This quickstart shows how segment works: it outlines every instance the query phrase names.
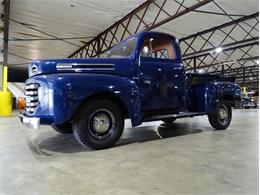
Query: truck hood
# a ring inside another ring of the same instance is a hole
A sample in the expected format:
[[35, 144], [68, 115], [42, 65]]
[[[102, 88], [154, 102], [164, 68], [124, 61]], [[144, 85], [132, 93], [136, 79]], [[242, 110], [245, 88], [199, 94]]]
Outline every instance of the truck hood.
[[57, 59], [39, 60], [33, 61], [29, 66], [29, 77], [31, 77], [42, 74], [68, 73], [81, 73], [79, 72], [85, 73], [83, 72], [90, 73], [97, 73], [118, 74], [128, 76], [132, 71], [134, 67], [134, 60], [127, 58], [94, 58], [91, 58], [87, 59]]

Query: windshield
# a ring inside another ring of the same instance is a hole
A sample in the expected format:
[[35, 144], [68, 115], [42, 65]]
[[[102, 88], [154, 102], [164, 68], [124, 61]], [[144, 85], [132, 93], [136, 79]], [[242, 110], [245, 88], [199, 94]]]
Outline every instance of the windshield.
[[109, 51], [107, 57], [112, 58], [123, 58], [127, 57], [131, 55], [135, 47], [136, 43], [136, 38], [131, 38], [133, 39], [130, 39], [126, 42], [119, 46]]

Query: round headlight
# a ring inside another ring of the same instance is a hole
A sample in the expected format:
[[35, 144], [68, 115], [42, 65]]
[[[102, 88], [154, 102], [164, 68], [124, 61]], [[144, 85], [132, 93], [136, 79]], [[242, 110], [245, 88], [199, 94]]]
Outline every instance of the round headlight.
[[38, 66], [34, 64], [31, 66], [31, 72], [32, 74], [36, 74], [38, 71]]

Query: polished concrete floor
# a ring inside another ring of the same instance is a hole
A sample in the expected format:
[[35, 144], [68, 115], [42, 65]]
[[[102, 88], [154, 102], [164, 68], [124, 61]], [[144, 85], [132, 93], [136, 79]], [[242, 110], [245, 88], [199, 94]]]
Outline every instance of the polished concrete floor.
[[38, 130], [30, 130], [20, 125], [17, 116], [6, 118], [0, 118], [0, 195], [35, 195], [42, 194], [46, 195], [59, 194], [93, 195], [97, 194], [106, 195], [111, 194], [115, 195], [136, 194], [167, 194], [171, 195], [182, 194], [200, 195], [223, 194], [258, 194], [258, 109], [250, 110], [234, 110], [232, 123], [229, 129], [222, 131], [213, 131], [208, 122], [206, 117], [200, 117], [178, 120], [174, 125], [168, 126], [160, 122], [145, 123], [139, 128], [131, 129], [128, 120], [122, 138], [116, 146], [110, 149], [99, 151], [87, 151], [77, 144], [72, 135], [60, 135], [46, 126]]

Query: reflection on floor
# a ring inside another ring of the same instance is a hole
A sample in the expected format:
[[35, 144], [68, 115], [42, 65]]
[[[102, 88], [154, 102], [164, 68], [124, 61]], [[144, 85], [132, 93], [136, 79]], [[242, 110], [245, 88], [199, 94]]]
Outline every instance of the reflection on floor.
[[258, 190], [258, 109], [251, 110], [234, 110], [233, 119], [230, 129], [223, 131], [214, 131], [210, 126], [206, 117], [198, 117], [178, 120], [172, 125], [165, 124], [160, 121], [145, 123], [141, 126], [136, 128], [131, 128], [130, 121], [126, 121], [124, 132], [116, 146], [110, 149], [98, 151], [87, 151], [77, 143], [72, 135], [63, 135], [57, 133], [47, 126], [42, 126], [40, 130], [33, 130], [27, 129], [20, 124], [16, 116], [8, 118], [0, 117], [0, 194], [124, 194], [256, 194]]

